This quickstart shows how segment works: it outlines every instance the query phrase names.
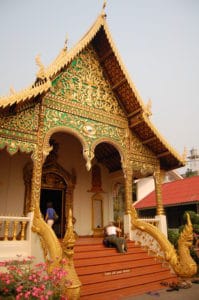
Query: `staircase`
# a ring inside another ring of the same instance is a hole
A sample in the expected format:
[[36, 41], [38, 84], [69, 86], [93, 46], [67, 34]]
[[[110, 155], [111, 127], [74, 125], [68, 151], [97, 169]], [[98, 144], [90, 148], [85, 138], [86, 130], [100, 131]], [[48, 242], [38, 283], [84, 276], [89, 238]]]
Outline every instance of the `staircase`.
[[147, 251], [136, 245], [132, 242], [128, 242], [128, 252], [124, 254], [122, 253], [117, 253], [114, 248], [105, 248], [102, 243], [102, 238], [79, 238], [76, 243], [74, 250], [75, 250], [74, 259], [75, 268], [82, 284], [81, 291], [81, 295], [80, 299], [91, 300], [115, 300], [122, 299], [127, 296], [134, 295], [143, 294], [150, 291], [158, 290], [165, 287], [159, 284], [162, 281], [173, 282], [177, 282], [177, 277], [171, 273], [168, 267], [163, 267], [161, 263], [157, 261], [154, 257], [148, 255]]

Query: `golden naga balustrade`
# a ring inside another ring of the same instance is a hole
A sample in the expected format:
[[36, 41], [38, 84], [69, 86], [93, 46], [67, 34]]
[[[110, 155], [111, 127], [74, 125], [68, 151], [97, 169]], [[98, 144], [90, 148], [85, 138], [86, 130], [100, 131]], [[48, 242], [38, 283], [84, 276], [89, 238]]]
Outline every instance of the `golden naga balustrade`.
[[138, 235], [142, 236], [142, 232], [143, 233], [149, 236], [150, 245], [148, 246], [150, 251], [150, 246], [156, 243], [157, 247], [159, 247], [159, 251], [155, 250], [155, 254], [159, 253], [159, 256], [171, 266], [177, 275], [183, 278], [187, 278], [191, 277], [197, 273], [197, 264], [193, 259], [190, 254], [190, 249], [193, 244], [193, 229], [189, 214], [187, 214], [187, 223], [184, 228], [180, 235], [178, 242], [178, 252], [162, 232], [156, 227], [148, 223], [143, 221], [138, 218], [137, 213], [133, 206], [131, 209], [131, 215], [132, 229], [138, 231]]

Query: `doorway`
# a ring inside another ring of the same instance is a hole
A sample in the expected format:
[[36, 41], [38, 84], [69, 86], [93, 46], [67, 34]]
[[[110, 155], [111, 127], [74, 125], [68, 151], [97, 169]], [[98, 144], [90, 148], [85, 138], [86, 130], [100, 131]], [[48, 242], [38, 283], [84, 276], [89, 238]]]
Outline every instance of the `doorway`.
[[65, 196], [64, 198], [65, 191], [61, 189], [52, 189], [42, 188], [41, 190], [40, 203], [40, 208], [43, 218], [45, 218], [46, 208], [47, 210], [47, 204], [48, 202], [52, 202], [54, 208], [58, 216], [59, 216], [58, 220], [54, 223], [53, 228], [54, 231], [58, 238], [63, 238], [65, 231], [64, 232], [65, 226], [65, 211], [64, 206], [65, 208], [64, 202]]

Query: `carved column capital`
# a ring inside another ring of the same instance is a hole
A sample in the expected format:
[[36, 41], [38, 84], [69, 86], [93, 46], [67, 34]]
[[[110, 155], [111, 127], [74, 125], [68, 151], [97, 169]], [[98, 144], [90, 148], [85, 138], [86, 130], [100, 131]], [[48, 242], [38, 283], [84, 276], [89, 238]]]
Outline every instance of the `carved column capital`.
[[83, 153], [83, 155], [86, 161], [86, 167], [88, 171], [91, 169], [91, 162], [94, 156], [94, 152], [90, 149], [88, 148], [84, 148]]

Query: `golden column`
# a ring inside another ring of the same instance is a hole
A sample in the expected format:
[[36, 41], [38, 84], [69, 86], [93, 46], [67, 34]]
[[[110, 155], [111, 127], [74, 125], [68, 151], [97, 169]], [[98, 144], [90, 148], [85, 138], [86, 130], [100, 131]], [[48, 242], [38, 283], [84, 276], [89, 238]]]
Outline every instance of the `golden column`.
[[162, 185], [164, 174], [164, 172], [160, 170], [159, 166], [158, 166], [153, 174], [153, 176], [155, 184], [156, 202], [157, 205], [156, 210], [157, 215], [165, 215], [163, 206], [162, 197]]
[[132, 200], [132, 196], [133, 178], [133, 174], [132, 165], [130, 162], [129, 165], [124, 169], [125, 189], [125, 214], [130, 214], [131, 212]]
[[40, 116], [39, 127], [37, 135], [37, 143], [36, 148], [33, 155], [33, 167], [32, 182], [31, 205], [37, 215], [41, 215], [40, 210], [40, 202], [41, 182], [42, 175], [43, 157], [43, 129], [44, 111], [43, 113], [44, 108], [42, 106], [40, 109]]

